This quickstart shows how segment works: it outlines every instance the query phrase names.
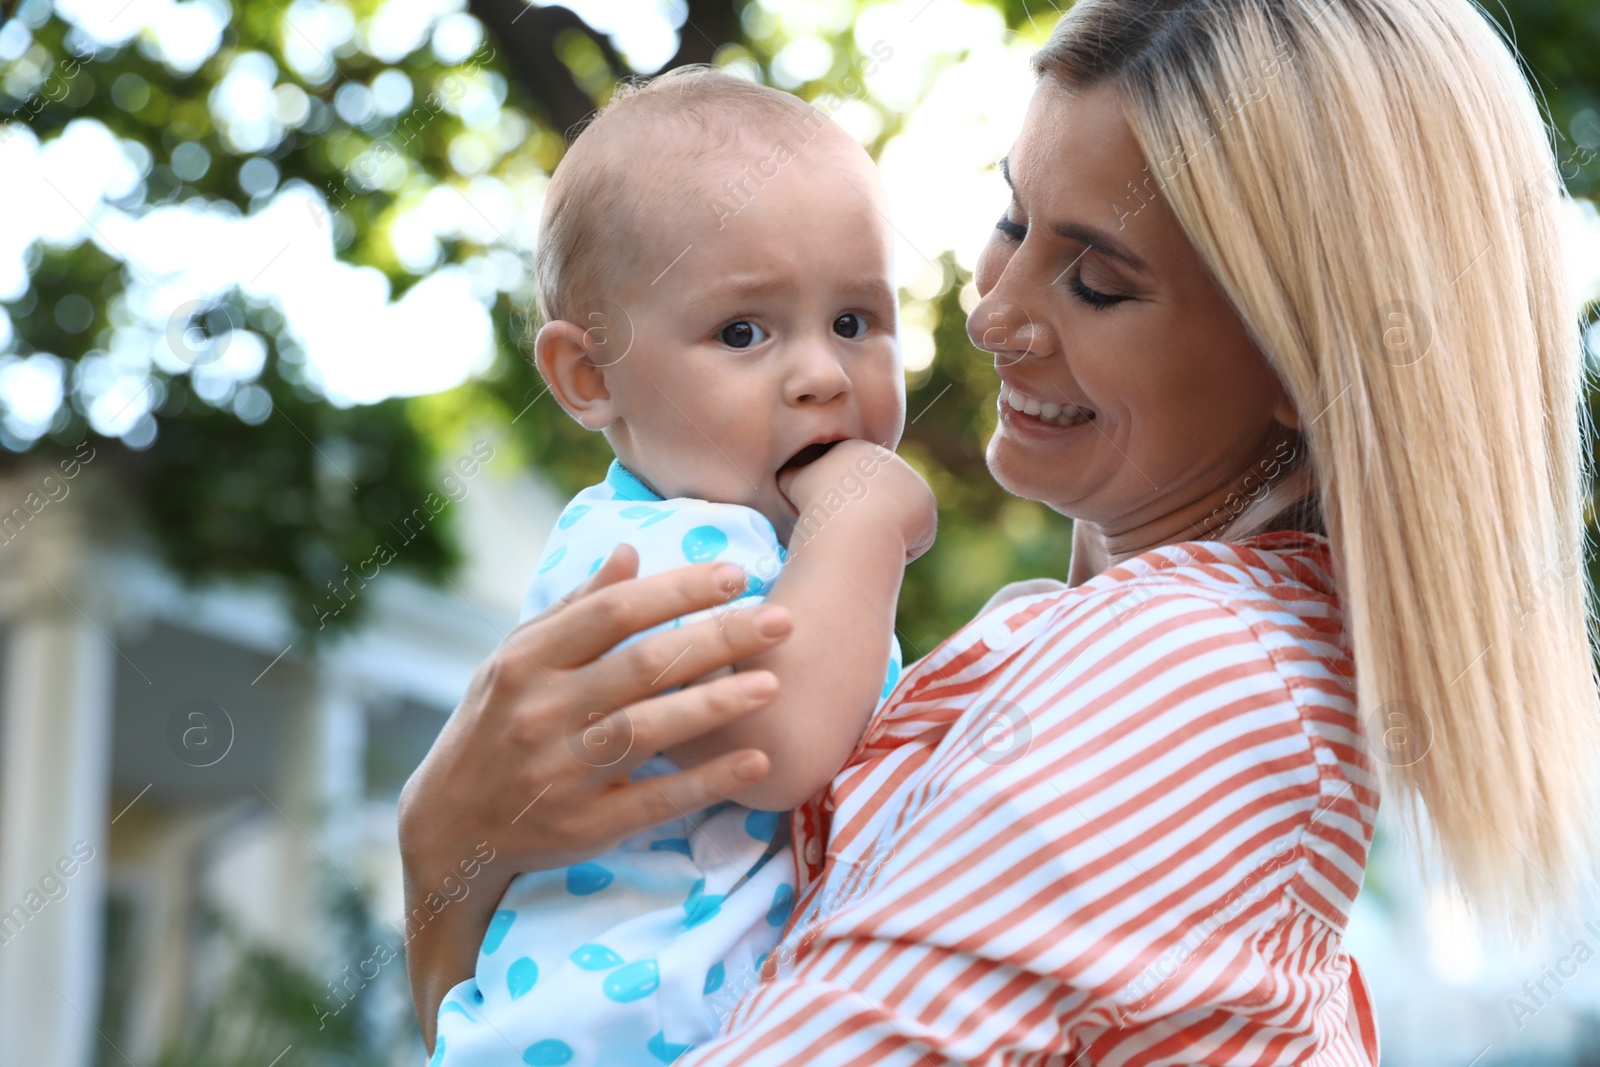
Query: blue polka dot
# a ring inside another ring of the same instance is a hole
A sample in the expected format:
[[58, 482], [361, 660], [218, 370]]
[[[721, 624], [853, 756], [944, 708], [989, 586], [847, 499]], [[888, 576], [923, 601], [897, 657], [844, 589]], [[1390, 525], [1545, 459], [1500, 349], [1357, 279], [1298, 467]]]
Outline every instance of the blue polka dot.
[[475, 988], [473, 990], [473, 997], [475, 1004], [482, 1004], [484, 1001], [484, 996], [481, 989]]
[[786, 563], [788, 558], [788, 552], [785, 546], [780, 544], [778, 548], [778, 558], [781, 563]]
[[765, 961], [770, 953], [771, 952], [764, 952], [757, 960], [755, 970], [759, 976]]
[[788, 918], [792, 910], [795, 899], [794, 887], [787, 884], [781, 884], [775, 891], [772, 903], [765, 919], [769, 925], [776, 927], [781, 926]]
[[516, 919], [516, 912], [508, 910], [501, 910], [494, 913], [486, 932], [481, 950], [484, 955], [492, 954], [497, 951]]
[[722, 530], [714, 526], [702, 525], [689, 530], [682, 539], [682, 550], [685, 557], [690, 563], [699, 563], [713, 560], [728, 547], [728, 537]]
[[720, 911], [720, 907], [725, 898], [723, 894], [713, 894], [700, 897], [693, 905], [686, 904], [686, 916], [684, 920], [684, 928], [691, 928], [700, 925], [714, 917]]
[[596, 943], [590, 943], [578, 947], [570, 954], [569, 959], [580, 968], [593, 971], [604, 970], [615, 967], [623, 962], [622, 957], [607, 947]]
[[584, 862], [568, 867], [566, 874], [566, 885], [568, 892], [577, 895], [589, 895], [604, 889], [613, 882], [614, 876], [610, 870], [596, 863]]
[[556, 1039], [546, 1039], [529, 1046], [522, 1055], [523, 1062], [531, 1067], [551, 1067], [568, 1063], [574, 1056], [572, 1048], [564, 1042]]
[[685, 913], [683, 924], [685, 929], [693, 928], [708, 921], [719, 913], [721, 905], [725, 899], [724, 894], [703, 894], [705, 879], [701, 878], [694, 886], [684, 905]]
[[656, 960], [650, 959], [629, 964], [607, 976], [602, 985], [602, 990], [607, 997], [615, 1002], [626, 1003], [640, 999], [655, 991], [659, 985], [659, 974]]
[[561, 529], [568, 529], [592, 510], [589, 505], [573, 505], [565, 510], [558, 520], [557, 526]]
[[512, 1000], [516, 1000], [531, 990], [537, 982], [538, 970], [536, 962], [528, 957], [522, 957], [512, 963], [508, 969], [506, 978], [509, 996]]
[[725, 978], [725, 967], [723, 961], [719, 961], [708, 970], [702, 994], [710, 994], [721, 987]]
[[592, 575], [599, 570], [604, 561], [604, 557], [594, 560], [589, 569], [588, 573]]
[[442, 1005], [440, 1011], [440, 1017], [453, 1012], [461, 1015], [471, 1021], [476, 1021], [463, 1005], [457, 1002], [447, 1000]]
[[651, 842], [650, 847], [651, 851], [672, 851], [680, 853], [687, 857], [692, 857], [689, 839], [681, 837], [659, 839]]
[[548, 555], [538, 568], [537, 573], [542, 574], [547, 573], [560, 563], [566, 553], [567, 546], [561, 545], [556, 547], [554, 551]]
[[435, 1049], [433, 1054], [428, 1063], [428, 1067], [440, 1067], [444, 1059], [446, 1047], [445, 1039], [441, 1036], [436, 1039]]
[[880, 702], [885, 699], [894, 688], [899, 679], [901, 671], [898, 663], [891, 661], [888, 666], [886, 679], [879, 698]]
[[777, 828], [781, 813], [769, 811], [752, 810], [746, 817], [744, 825], [744, 830], [755, 839], [765, 842], [770, 842]]
[[765, 596], [771, 588], [771, 584], [755, 574], [747, 572], [747, 580], [743, 596]]
[[687, 1044], [670, 1044], [666, 1042], [663, 1031], [659, 1031], [647, 1041], [647, 1049], [655, 1058], [664, 1063], [672, 1063], [694, 1046]]

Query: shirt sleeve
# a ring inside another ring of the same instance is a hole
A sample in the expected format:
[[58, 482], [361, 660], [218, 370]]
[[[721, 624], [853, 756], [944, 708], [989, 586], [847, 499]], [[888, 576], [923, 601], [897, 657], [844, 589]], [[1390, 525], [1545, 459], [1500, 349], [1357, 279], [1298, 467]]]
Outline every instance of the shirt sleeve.
[[[1217, 598], [1169, 587], [1152, 590], [1136, 614], [1107, 610], [1111, 596], [1083, 598], [995, 671], [981, 688], [949, 686], [966, 707], [900, 794], [907, 802], [884, 816], [876, 842], [851, 841], [837, 865], [851, 866], [851, 850], [878, 850], [869, 885], [847, 891], [778, 946], [776, 972], [745, 999], [718, 1040], [691, 1052], [679, 1065], [905, 1064], [1292, 1064], [1316, 1050], [1338, 1052], [1328, 1063], [1368, 1063], [1348, 1033], [1349, 967], [1336, 927], [1303, 906], [1296, 892], [1321, 846], [1311, 824], [1325, 810], [1342, 820], [1334, 762], [1319, 758], [1292, 689], [1252, 625]], [[921, 687], [909, 675], [900, 698], [938, 701], [939, 686]], [[991, 650], [1009, 637], [991, 624], [983, 632]]]

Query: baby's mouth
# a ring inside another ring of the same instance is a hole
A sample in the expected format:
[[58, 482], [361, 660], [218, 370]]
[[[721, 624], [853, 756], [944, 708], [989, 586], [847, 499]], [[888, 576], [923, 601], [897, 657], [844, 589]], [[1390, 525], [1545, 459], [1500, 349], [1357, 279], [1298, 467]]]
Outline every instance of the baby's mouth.
[[777, 472], [780, 477], [786, 472], [806, 466], [820, 458], [840, 441], [835, 440], [810, 444], [802, 448], [781, 465]]

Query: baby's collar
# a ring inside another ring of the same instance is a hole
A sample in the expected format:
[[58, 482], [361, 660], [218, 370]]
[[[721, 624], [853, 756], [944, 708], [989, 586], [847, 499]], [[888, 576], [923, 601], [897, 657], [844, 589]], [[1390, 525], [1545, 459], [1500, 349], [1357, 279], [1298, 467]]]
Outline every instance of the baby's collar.
[[659, 501], [663, 499], [648, 487], [635, 475], [621, 464], [619, 460], [614, 459], [608, 469], [605, 480], [617, 499], [637, 501]]

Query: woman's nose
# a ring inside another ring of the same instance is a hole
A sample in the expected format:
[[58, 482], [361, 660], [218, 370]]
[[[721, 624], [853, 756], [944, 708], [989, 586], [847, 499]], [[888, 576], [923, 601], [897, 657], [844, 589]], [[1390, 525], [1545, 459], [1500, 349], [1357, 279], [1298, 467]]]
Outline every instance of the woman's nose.
[[792, 403], [826, 403], [849, 391], [851, 382], [849, 376], [830, 344], [814, 342], [807, 342], [800, 347], [790, 371], [786, 389], [787, 398]]
[[974, 346], [995, 355], [997, 366], [1006, 366], [1043, 351], [1046, 341], [1044, 331], [1020, 305], [1000, 297], [993, 291], [973, 308], [967, 322], [968, 337]]

